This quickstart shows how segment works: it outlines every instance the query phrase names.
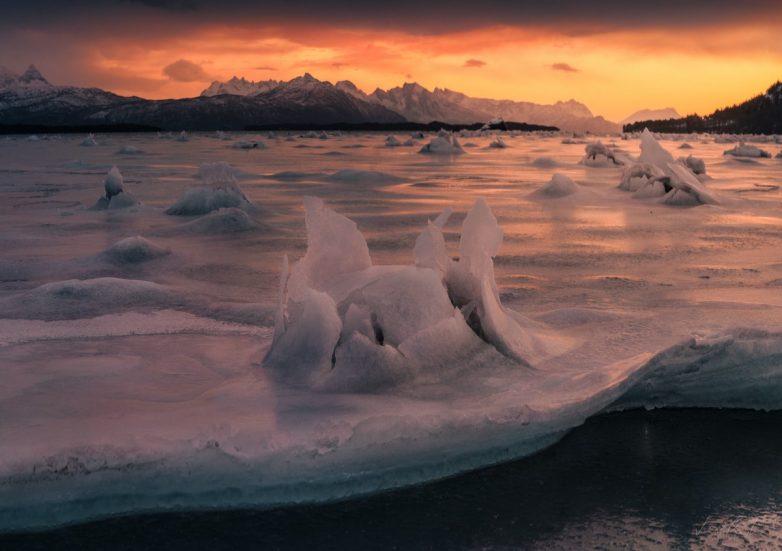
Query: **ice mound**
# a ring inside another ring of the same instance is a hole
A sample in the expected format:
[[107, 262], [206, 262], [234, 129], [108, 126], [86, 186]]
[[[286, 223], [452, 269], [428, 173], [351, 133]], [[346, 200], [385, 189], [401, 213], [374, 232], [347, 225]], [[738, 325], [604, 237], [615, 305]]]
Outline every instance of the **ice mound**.
[[538, 168], [552, 168], [558, 166], [558, 162], [551, 157], [543, 156], [533, 160], [532, 165]]
[[140, 149], [134, 146], [130, 145], [125, 145], [117, 152], [118, 154], [127, 155], [135, 155], [143, 153]]
[[441, 131], [438, 135], [420, 149], [418, 153], [427, 154], [450, 155], [458, 155], [465, 152], [454, 135], [448, 132]]
[[248, 150], [253, 149], [265, 149], [266, 145], [260, 141], [237, 141], [231, 144], [231, 146], [234, 149]]
[[222, 208], [213, 211], [204, 216], [186, 223], [169, 231], [163, 231], [158, 233], [185, 233], [207, 235], [213, 235], [237, 233], [253, 230], [259, 227], [249, 216], [243, 209], [233, 208]]
[[203, 181], [204, 185], [189, 189], [184, 194], [175, 204], [166, 210], [166, 214], [175, 215], [202, 215], [223, 208], [238, 208], [246, 210], [252, 210], [254, 206], [241, 191], [236, 181], [237, 170], [226, 162], [216, 162], [214, 163], [204, 163], [200, 166], [196, 177]]
[[735, 157], [758, 158], [770, 158], [772, 154], [755, 146], [745, 144], [744, 142], [741, 142], [733, 148], [725, 151], [723, 155], [730, 155]]
[[523, 369], [561, 344], [545, 341], [542, 326], [502, 306], [494, 279], [493, 262], [502, 241], [502, 231], [484, 200], [478, 200], [465, 218], [459, 247], [460, 261], [452, 261], [447, 253], [442, 230], [451, 212], [446, 212], [425, 228], [414, 246], [415, 266], [373, 266], [365, 239], [353, 222], [325, 207], [320, 199], [309, 197], [305, 199], [308, 246], [305, 256], [291, 266], [284, 260], [273, 342], [263, 364], [282, 382], [321, 391], [377, 391], [416, 379], [433, 380], [454, 375], [454, 370], [474, 368], [485, 363]]
[[625, 191], [634, 192], [634, 197], [642, 199], [654, 198], [665, 204], [673, 206], [693, 206], [701, 204], [713, 204], [719, 202], [700, 182], [691, 168], [684, 162], [674, 160], [673, 156], [660, 145], [647, 129], [641, 134], [641, 154], [638, 162], [626, 168], [623, 173], [619, 188]]
[[11, 319], [44, 319], [48, 320], [84, 318], [128, 308], [157, 308], [169, 302], [169, 291], [163, 286], [147, 281], [107, 277], [94, 279], [57, 281], [50, 283], [0, 299], [0, 317]]
[[559, 198], [567, 196], [577, 192], [579, 190], [579, 186], [570, 178], [564, 174], [555, 173], [549, 182], [533, 193], [534, 196], [545, 198]]
[[141, 203], [132, 195], [124, 190], [124, 180], [122, 174], [116, 166], [113, 166], [107, 175], [104, 181], [104, 185], [105, 195], [99, 199], [90, 210], [114, 210], [135, 207]]
[[170, 250], [159, 246], [140, 236], [135, 236], [120, 240], [112, 245], [100, 254], [100, 257], [114, 264], [120, 265], [137, 264], [160, 258], [171, 254]]
[[502, 138], [498, 136], [491, 142], [490, 143], [488, 147], [493, 148], [503, 149], [508, 147], [507, 145]]
[[692, 171], [696, 176], [701, 176], [706, 174], [706, 168], [705, 163], [702, 159], [695, 157], [689, 154], [686, 158], [684, 157], [680, 158], [679, 161]]
[[679, 145], [678, 149], [693, 149], [693, 146], [686, 142]]
[[86, 147], [90, 147], [97, 146], [98, 145], [96, 140], [95, 139], [93, 134], [89, 134], [80, 144], [82, 146]]
[[618, 158], [613, 149], [599, 141], [585, 145], [585, 151], [586, 155], [581, 159], [581, 164], [592, 167], [608, 167], [621, 166], [625, 163]]
[[396, 147], [401, 146], [401, 142], [394, 136], [388, 136], [385, 141], [385, 146], [388, 147]]
[[183, 130], [180, 133], [176, 138], [177, 143], [178, 142], [187, 142], [191, 139], [190, 138], [187, 132]]
[[348, 169], [343, 169], [323, 178], [328, 181], [340, 183], [353, 183], [384, 184], [392, 184], [406, 181], [405, 179], [394, 175], [379, 171], [372, 171]]
[[104, 182], [105, 193], [107, 198], [110, 199], [114, 196], [123, 192], [123, 186], [124, 180], [122, 175], [117, 167], [113, 166], [110, 170]]

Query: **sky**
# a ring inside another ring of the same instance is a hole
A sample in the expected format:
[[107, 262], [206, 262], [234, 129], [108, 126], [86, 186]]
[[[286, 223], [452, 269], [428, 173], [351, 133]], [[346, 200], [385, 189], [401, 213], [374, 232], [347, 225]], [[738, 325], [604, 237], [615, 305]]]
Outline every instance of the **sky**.
[[639, 109], [673, 107], [683, 114], [704, 113], [756, 96], [782, 77], [782, 3], [778, 0], [661, 0], [638, 2], [623, 0], [515, 0], [395, 0], [391, 1], [201, 0], [0, 0], [0, 65], [19, 72], [34, 63], [51, 83], [101, 87], [120, 94], [156, 98], [197, 96], [211, 81], [240, 76], [253, 80], [287, 80], [307, 72], [324, 81], [350, 80], [367, 92], [415, 81], [428, 88], [443, 87], [475, 96], [549, 103], [573, 98], [584, 103], [595, 113], [617, 121]]

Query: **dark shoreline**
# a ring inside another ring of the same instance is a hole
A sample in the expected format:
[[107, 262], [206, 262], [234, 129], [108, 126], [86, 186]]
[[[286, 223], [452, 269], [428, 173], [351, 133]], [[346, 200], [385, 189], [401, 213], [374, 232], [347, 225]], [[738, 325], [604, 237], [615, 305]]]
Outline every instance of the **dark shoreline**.
[[[406, 132], [411, 131], [434, 132], [443, 129], [451, 131], [470, 130], [480, 130], [485, 123], [453, 124], [435, 121], [428, 123], [415, 123], [411, 122], [391, 123], [340, 123], [318, 124], [297, 123], [277, 124], [249, 125], [242, 130], [226, 130], [227, 132], [246, 131], [351, 131], [374, 132]], [[39, 134], [117, 133], [146, 132], [178, 132], [182, 129], [165, 129], [160, 127], [136, 124], [82, 125], [4, 124], [0, 124], [0, 135]], [[557, 127], [511, 122], [505, 122], [490, 127], [494, 130], [535, 132], [542, 131], [559, 131]], [[188, 129], [188, 132], [215, 132], [210, 129]]]
[[261, 510], [187, 511], [124, 516], [33, 533], [0, 534], [0, 548], [5, 550], [58, 549], [304, 549], [435, 549], [588, 547], [635, 542], [648, 537], [649, 526], [663, 545], [685, 548], [695, 544], [714, 515], [730, 516], [768, 510], [782, 494], [782, 413], [738, 410], [674, 409], [649, 411], [638, 410], [597, 416], [569, 433], [559, 443], [532, 456], [434, 482], [340, 502]]

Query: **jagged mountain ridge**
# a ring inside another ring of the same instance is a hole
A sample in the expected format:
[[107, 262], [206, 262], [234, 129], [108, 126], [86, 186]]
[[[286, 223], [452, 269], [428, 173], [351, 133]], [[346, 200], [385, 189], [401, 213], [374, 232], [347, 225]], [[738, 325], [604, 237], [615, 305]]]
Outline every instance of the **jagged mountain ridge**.
[[[368, 95], [349, 81], [344, 80], [336, 83], [334, 87], [358, 99], [380, 105], [399, 114], [409, 121], [424, 123], [439, 121], [454, 124], [471, 123], [493, 119], [498, 117], [504, 120], [551, 126], [570, 131], [589, 131], [599, 133], [619, 132], [620, 126], [601, 117], [595, 117], [586, 106], [574, 100], [547, 105], [524, 102], [470, 97], [462, 93], [440, 88], [431, 91], [417, 83], [406, 83], [401, 86], [385, 90], [379, 88]], [[280, 87], [283, 83], [271, 80], [254, 82], [235, 77], [224, 83], [216, 81], [202, 92], [203, 96], [222, 94], [235, 94], [255, 96], [270, 88]], [[308, 74], [304, 77], [315, 78]]]
[[238, 130], [252, 125], [361, 123], [368, 122], [393, 123], [406, 122], [402, 116], [381, 106], [350, 95], [330, 84], [306, 75], [250, 96], [229, 94], [170, 100], [149, 100], [136, 97], [124, 97], [95, 88], [51, 85], [35, 67], [31, 66], [21, 75], [0, 67], [0, 124], [65, 126], [70, 125], [111, 125], [124, 124], [152, 126], [172, 130], [211, 130], [215, 129]]

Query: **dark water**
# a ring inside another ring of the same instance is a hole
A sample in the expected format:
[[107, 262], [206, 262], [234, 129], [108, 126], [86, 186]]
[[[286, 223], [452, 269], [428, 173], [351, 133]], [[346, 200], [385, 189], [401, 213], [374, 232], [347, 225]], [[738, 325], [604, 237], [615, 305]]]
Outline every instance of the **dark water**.
[[630, 548], [634, 549], [747, 548], [782, 548], [782, 413], [702, 410], [662, 410], [653, 412], [635, 411], [601, 416], [576, 429], [555, 446], [533, 457], [418, 487], [335, 504], [267, 510], [159, 514], [124, 517], [32, 534], [0, 535], [0, 549], [147, 549], [218, 550], [227, 549], [537, 549]]

